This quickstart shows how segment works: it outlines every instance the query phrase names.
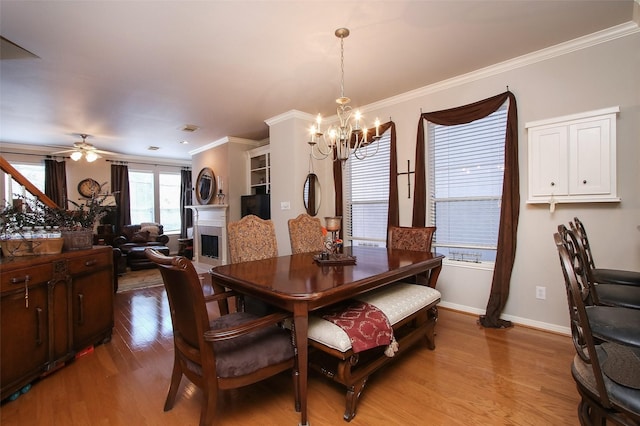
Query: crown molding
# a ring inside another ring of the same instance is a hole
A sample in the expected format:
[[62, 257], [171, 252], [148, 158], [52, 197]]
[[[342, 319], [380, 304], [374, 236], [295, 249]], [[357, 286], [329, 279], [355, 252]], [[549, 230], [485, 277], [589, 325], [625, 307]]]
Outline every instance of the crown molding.
[[640, 32], [640, 26], [632, 21], [578, 38], [547, 48], [536, 51], [461, 75], [426, 86], [392, 97], [360, 107], [361, 112], [365, 112], [395, 105], [431, 94], [513, 70], [561, 56], [620, 38], [629, 36]]

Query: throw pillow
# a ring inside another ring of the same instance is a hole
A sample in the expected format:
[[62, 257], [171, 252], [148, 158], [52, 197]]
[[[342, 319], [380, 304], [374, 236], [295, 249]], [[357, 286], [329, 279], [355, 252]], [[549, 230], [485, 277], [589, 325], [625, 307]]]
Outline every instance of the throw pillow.
[[139, 231], [134, 234], [132, 238], [132, 242], [137, 243], [145, 243], [149, 241], [149, 231]]
[[141, 231], [145, 231], [149, 232], [149, 241], [156, 241], [159, 233], [159, 227], [155, 225], [146, 225], [148, 226], [143, 226], [141, 227]]

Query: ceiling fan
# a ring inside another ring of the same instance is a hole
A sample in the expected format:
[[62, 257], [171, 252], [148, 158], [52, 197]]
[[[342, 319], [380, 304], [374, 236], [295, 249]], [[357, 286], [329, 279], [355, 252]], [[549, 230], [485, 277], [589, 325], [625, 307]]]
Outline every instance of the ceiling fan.
[[85, 134], [78, 134], [82, 138], [82, 142], [75, 142], [73, 148], [52, 153], [52, 155], [71, 153], [70, 158], [75, 161], [79, 161], [83, 156], [87, 162], [92, 162], [102, 157], [100, 154], [109, 155], [119, 155], [116, 153], [97, 149], [90, 143], [86, 142], [86, 138], [91, 135]]

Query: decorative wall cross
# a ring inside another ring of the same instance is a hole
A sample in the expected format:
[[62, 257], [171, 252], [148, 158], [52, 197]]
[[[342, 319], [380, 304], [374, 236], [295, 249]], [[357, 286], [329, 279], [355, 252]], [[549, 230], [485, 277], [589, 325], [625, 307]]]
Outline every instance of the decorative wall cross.
[[397, 175], [407, 175], [408, 194], [408, 198], [411, 198], [411, 193], [410, 195], [411, 188], [411, 184], [410, 175], [415, 173], [415, 171], [410, 171], [410, 160], [407, 160], [407, 171], [405, 172], [398, 172]]

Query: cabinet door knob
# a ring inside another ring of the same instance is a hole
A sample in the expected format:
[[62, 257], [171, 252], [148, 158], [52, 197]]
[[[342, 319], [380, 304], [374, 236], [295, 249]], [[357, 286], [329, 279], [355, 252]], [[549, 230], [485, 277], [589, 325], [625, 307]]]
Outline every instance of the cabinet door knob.
[[583, 180], [582, 183], [585, 184], [587, 183], [587, 180]]
[[555, 182], [551, 182], [551, 186], [555, 186]]

